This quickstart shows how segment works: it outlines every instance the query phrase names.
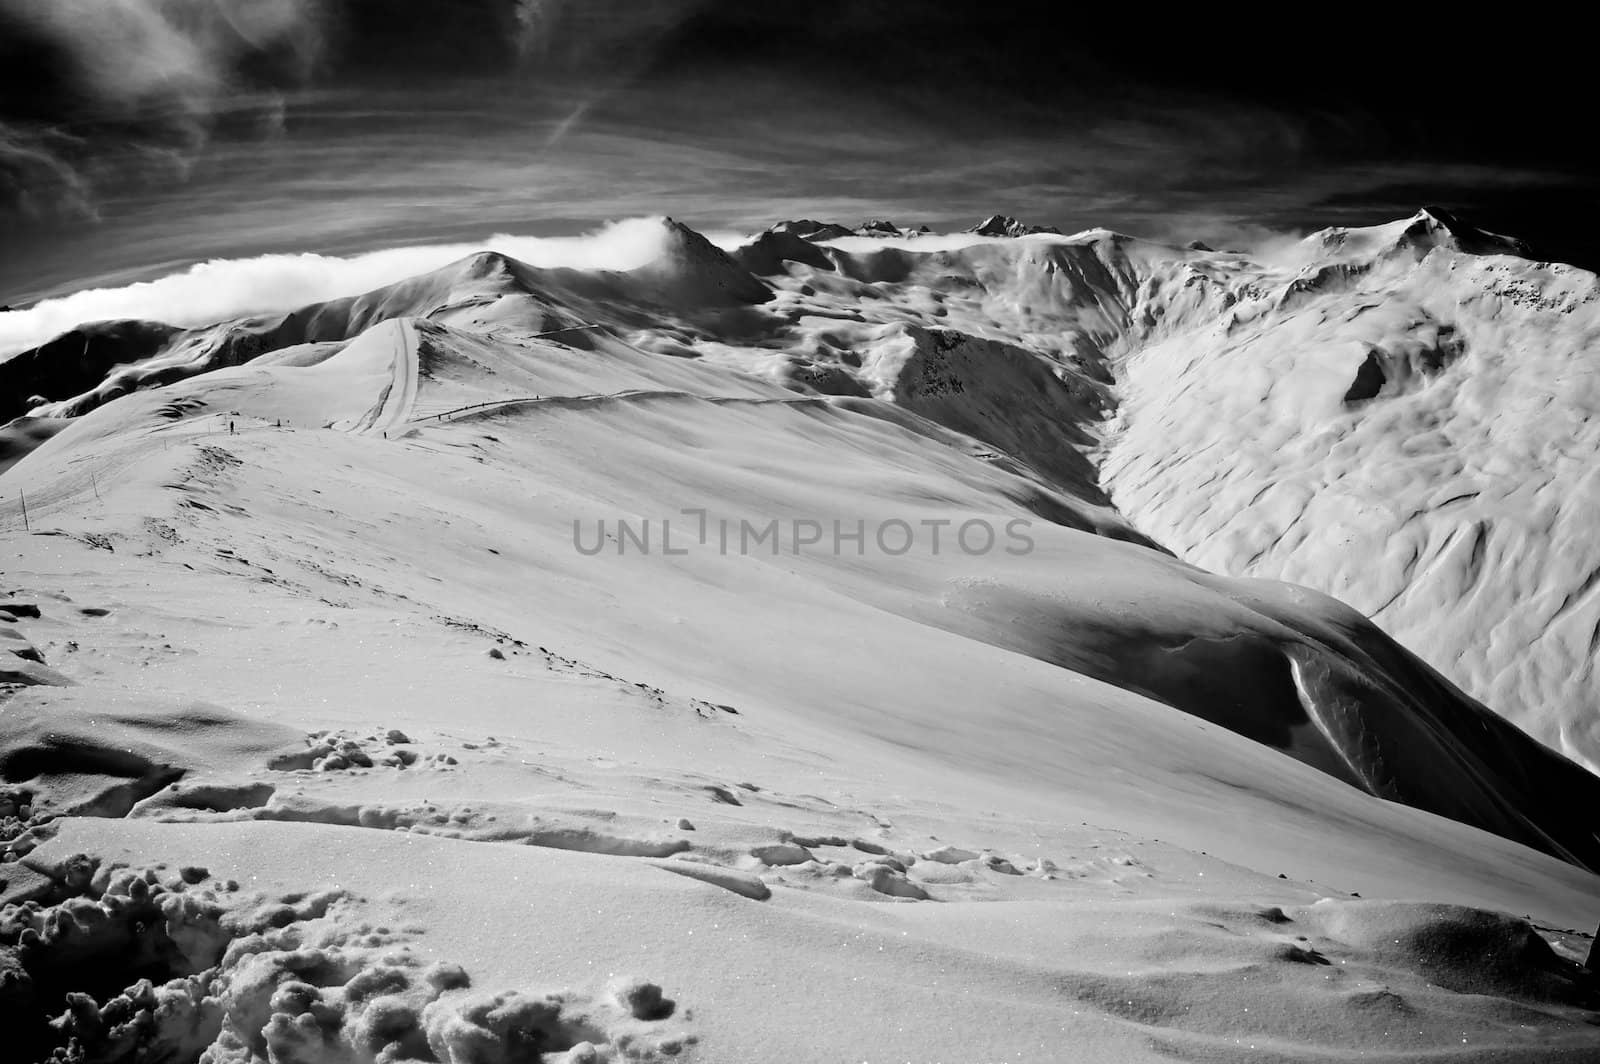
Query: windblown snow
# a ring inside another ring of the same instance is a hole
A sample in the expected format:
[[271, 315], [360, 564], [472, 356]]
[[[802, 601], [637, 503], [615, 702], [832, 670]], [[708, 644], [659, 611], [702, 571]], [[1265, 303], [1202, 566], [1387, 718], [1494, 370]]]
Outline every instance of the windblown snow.
[[[629, 223], [593, 246], [424, 250], [302, 269], [169, 314], [190, 279], [74, 297], [0, 315], [0, 525], [0, 1014], [24, 1060], [248, 1062], [1339, 1060], [1586, 1061], [1600, 1054], [1589, 930], [1600, 910], [1600, 713], [1593, 673], [1600, 648], [1600, 384], [1600, 284], [1592, 273], [1524, 259], [1516, 243], [1428, 211], [1385, 227], [1322, 232], [1269, 256], [1156, 245], [1101, 230], [1066, 236], [999, 215], [956, 235], [803, 220], [717, 243], [669, 219]], [[208, 266], [214, 276], [253, 277], [244, 262]]]

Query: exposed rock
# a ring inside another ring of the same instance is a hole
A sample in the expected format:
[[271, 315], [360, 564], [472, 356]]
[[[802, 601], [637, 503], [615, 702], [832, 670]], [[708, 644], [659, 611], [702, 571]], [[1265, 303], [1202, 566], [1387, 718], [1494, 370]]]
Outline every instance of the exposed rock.
[[1054, 227], [1030, 225], [1009, 216], [993, 215], [967, 231], [980, 235], [998, 237], [1017, 237], [1042, 233], [1059, 234], [1060, 230]]
[[782, 221], [771, 227], [767, 232], [783, 235], [791, 235], [807, 241], [824, 241], [854, 235], [854, 231], [836, 223], [818, 221], [810, 219]]

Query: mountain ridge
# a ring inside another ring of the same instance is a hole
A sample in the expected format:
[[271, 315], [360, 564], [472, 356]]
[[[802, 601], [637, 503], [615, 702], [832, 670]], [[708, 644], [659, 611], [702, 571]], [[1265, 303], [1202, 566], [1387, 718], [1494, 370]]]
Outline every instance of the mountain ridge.
[[[1464, 255], [1461, 224], [1425, 212], [1368, 232], [1327, 231], [1305, 238], [1277, 271], [1262, 274], [1238, 253], [1169, 248], [1098, 229], [1065, 238], [1008, 222], [1007, 236], [959, 250], [918, 250], [920, 235], [899, 246], [887, 228], [862, 248], [807, 241], [782, 226], [729, 255], [686, 226], [664, 219], [662, 251], [649, 264], [624, 273], [533, 267], [498, 252], [481, 252], [409, 281], [275, 317], [253, 318], [182, 333], [157, 356], [135, 361], [76, 398], [33, 408], [20, 451], [41, 433], [134, 389], [173, 384], [232, 366], [341, 366], [341, 349], [380, 323], [416, 320], [423, 349], [447, 351], [471, 344], [495, 365], [494, 344], [541, 344], [551, 334], [567, 349], [597, 357], [627, 349], [631, 360], [669, 354], [801, 391], [892, 404], [988, 447], [1058, 499], [1047, 512], [1068, 527], [1151, 546], [1172, 544], [1142, 524], [1139, 496], [1128, 509], [1127, 461], [1117, 447], [1131, 408], [1124, 362], [1198, 328], [1225, 336], [1259, 319], [1353, 292], [1376, 276], [1417, 267], [1436, 254]], [[1309, 658], [1276, 635], [1246, 655], [1284, 681], [1278, 702], [1321, 738], [1288, 740], [1279, 723], [1250, 724], [1234, 710], [1257, 696], [1201, 682], [1184, 661], [1185, 634], [1167, 633], [1172, 669], [1143, 656], [1149, 634], [1063, 648], [1008, 634], [999, 642], [1251, 733], [1369, 792], [1452, 814], [1593, 867], [1600, 864], [1600, 843], [1538, 777], [1558, 777], [1568, 791], [1600, 782], [1526, 747], [1506, 731], [1485, 746], [1475, 735], [1498, 717], [1385, 649], [1375, 659], [1347, 644], [1336, 656], [1367, 663], [1333, 668], [1322, 662], [1330, 639]], [[1343, 404], [1383, 401], [1407, 375], [1424, 384], [1454, 361], [1415, 351], [1372, 348], [1343, 394]], [[932, 301], [932, 314], [890, 299], [883, 319], [813, 316], [814, 309], [859, 306], [886, 287]], [[1383, 721], [1399, 703], [1421, 729], [1403, 740]], [[1335, 248], [1332, 263], [1301, 265], [1295, 258], [1322, 248]], [[959, 622], [987, 632], [989, 606]], [[1402, 756], [1424, 766], [1397, 777], [1394, 758]], [[1456, 764], [1449, 786], [1423, 778]], [[1200, 662], [1224, 652], [1227, 641], [1207, 643]], [[1408, 677], [1373, 687], [1365, 673]], [[767, 283], [756, 280], [752, 264], [770, 270]], [[1154, 461], [1162, 449], [1146, 446], [1139, 457]]]

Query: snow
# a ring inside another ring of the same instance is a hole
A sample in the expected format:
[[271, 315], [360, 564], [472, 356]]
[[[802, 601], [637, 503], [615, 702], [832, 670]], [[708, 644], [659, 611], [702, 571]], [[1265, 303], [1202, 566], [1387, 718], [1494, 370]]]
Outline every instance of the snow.
[[[827, 258], [757, 280], [699, 234], [659, 222], [661, 256], [627, 269], [569, 269], [483, 254], [279, 323], [204, 324], [169, 353], [119, 369], [130, 390], [49, 396], [66, 421], [0, 478], [0, 648], [24, 681], [0, 702], [1, 835], [13, 860], [0, 877], [0, 987], [39, 994], [25, 1037], [114, 1055], [120, 1039], [155, 1038], [186, 1060], [494, 1060], [1282, 1060], [1430, 1054], [1459, 1061], [1591, 1059], [1599, 1043], [1579, 966], [1600, 899], [1590, 821], [1600, 782], [1516, 730], [1407, 652], [1453, 676], [1550, 651], [1530, 638], [1513, 652], [1514, 598], [1573, 579], [1558, 509], [1533, 560], [1488, 552], [1474, 592], [1418, 572], [1405, 587], [1434, 610], [1427, 640], [1356, 612], [1391, 564], [1383, 535], [1449, 534], [1408, 501], [1440, 459], [1379, 427], [1432, 413], [1480, 443], [1464, 453], [1498, 477], [1583, 492], [1538, 446], [1566, 423], [1547, 379], [1576, 373], [1592, 276], [1379, 235], [1342, 243], [1351, 271], [1283, 296], [1304, 270], [1111, 235], [847, 237], [816, 245]], [[1384, 343], [1398, 391], [1345, 405], [1361, 335]], [[1299, 512], [1307, 536], [1356, 536], [1348, 553], [1317, 537], [1249, 559], [1248, 545]], [[226, 335], [269, 336], [266, 356], [230, 366]], [[1491, 516], [1498, 531], [1529, 512], [1509, 486]], [[724, 549], [722, 536], [776, 521], [774, 539]], [[1317, 470], [1347, 478], [1340, 505], [1310, 491]], [[1256, 579], [1272, 566], [1343, 599]], [[1570, 727], [1585, 719], [1570, 690], [1549, 708]], [[1487, 701], [1531, 730], [1539, 712]], [[156, 960], [122, 965], [129, 937]]]
[[[1165, 320], [1124, 346], [1122, 406], [1109, 432], [1103, 470], [1110, 495], [1133, 524], [1186, 559], [1214, 571], [1287, 580], [1319, 588], [1349, 602], [1450, 678], [1537, 738], [1593, 769], [1600, 768], [1600, 707], [1593, 694], [1600, 601], [1589, 593], [1600, 565], [1591, 529], [1598, 498], [1593, 470], [1600, 399], [1592, 353], [1600, 333], [1600, 289], [1593, 275], [1569, 267], [1457, 252], [1448, 241], [1405, 249], [1391, 230], [1341, 242], [1345, 274], [1307, 266], [1294, 273], [1202, 263], [1178, 267], [1146, 285], [1134, 315], [1167, 307]], [[1234, 302], [1220, 318], [1173, 303], [1170, 288], [1181, 284], [1205, 292], [1205, 303]], [[1345, 398], [1369, 358], [1383, 370], [1383, 388], [1371, 399]], [[1194, 461], [1201, 454], [1229, 456], [1226, 462]]]

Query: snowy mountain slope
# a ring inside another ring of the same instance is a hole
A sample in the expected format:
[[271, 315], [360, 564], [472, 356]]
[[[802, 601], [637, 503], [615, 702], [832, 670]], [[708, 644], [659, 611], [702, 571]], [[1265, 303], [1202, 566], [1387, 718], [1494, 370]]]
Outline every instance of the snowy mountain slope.
[[308, 305], [283, 314], [251, 316], [187, 330], [156, 322], [120, 321], [87, 324], [0, 363], [0, 416], [28, 411], [37, 416], [74, 417], [126, 392], [165, 384], [219, 368], [238, 365], [287, 347], [348, 341], [387, 319], [421, 316], [482, 331], [505, 327], [526, 334], [547, 333], [585, 324], [634, 325], [661, 320], [664, 308], [693, 308], [694, 315], [714, 318], [721, 309], [770, 299], [767, 289], [698, 234], [668, 220], [656, 242], [660, 254], [639, 268], [623, 272], [534, 267], [493, 251], [480, 252], [439, 269], [359, 295]]
[[[37, 1044], [71, 1033], [93, 1047], [142, 1031], [220, 1060], [510, 1057], [533, 1046], [553, 1059], [1325, 1059], [1350, 1053], [1464, 1060], [1581, 1060], [1597, 1046], [1590, 992], [1574, 964], [1600, 895], [1592, 851], [1593, 778], [1529, 741], [1444, 682], [1350, 609], [1305, 589], [1210, 575], [1145, 545], [1070, 455], [1089, 452], [1113, 391], [1104, 370], [1158, 253], [1108, 235], [982, 241], [958, 252], [864, 245], [755, 288], [687, 236], [666, 262], [635, 274], [544, 275], [501, 257], [474, 257], [361, 330], [116, 397], [73, 419], [0, 478], [6, 592], [0, 611], [36, 682], [0, 708], [65, 722], [51, 772], [38, 772], [38, 727], [0, 729], [13, 867], [0, 896], [41, 902], [0, 924], [0, 964], [50, 1009], [65, 986], [50, 957], [103, 958], [108, 972]], [[115, 961], [123, 919], [165, 928], [158, 961], [139, 973]], [[826, 365], [859, 385], [834, 398], [795, 391], [796, 374]], [[62, 795], [131, 820], [47, 819]], [[96, 699], [113, 689], [141, 706], [104, 731]], [[970, 521], [996, 531], [993, 547], [968, 554], [959, 536]], [[113, 996], [138, 975], [169, 980], [152, 999]], [[1410, 901], [1457, 903], [1535, 917], [1540, 934], [1515, 919]], [[920, 539], [903, 554], [877, 534], [898, 521]], [[196, 697], [216, 705], [205, 727], [176, 726]], [[607, 328], [536, 336], [576, 313]], [[217, 726], [231, 710], [263, 732]], [[118, 861], [156, 882], [132, 887]], [[286, 755], [282, 727], [307, 739]]]
[[[1284, 268], [1241, 268], [1221, 257], [1187, 263], [1150, 278], [1133, 313], [1137, 325], [1118, 358], [1121, 403], [1102, 462], [1104, 481], [1120, 508], [1140, 529], [1203, 568], [1305, 583], [1346, 600], [1459, 684], [1535, 736], [1593, 768], [1600, 767], [1600, 708], [1592, 681], [1600, 642], [1600, 599], [1591, 593], [1600, 565], [1594, 530], [1600, 499], [1595, 456], [1600, 453], [1600, 281], [1570, 267], [1467, 252], [1478, 244], [1423, 218], [1362, 234], [1332, 232], [1307, 238]], [[1207, 295], [1172, 298], [1172, 288]]]
[[[580, 555], [569, 523], [665, 513], [690, 497], [718, 515], [797, 512], [1010, 517], [1005, 475], [909, 433], [785, 394], [605, 393], [606, 379], [537, 380], [547, 399], [475, 417], [417, 422], [405, 439], [300, 426], [334, 415], [353, 428], [387, 402], [375, 355], [364, 375], [338, 365], [220, 372], [106, 405], [12, 471], [38, 493], [37, 521], [60, 535], [23, 538], [8, 571], [42, 607], [18, 625], [88, 693], [113, 684], [151, 701], [197, 692], [243, 713], [320, 732], [323, 772], [268, 756], [226, 781], [152, 780], [133, 813], [157, 824], [107, 835], [67, 823], [33, 862], [38, 868], [79, 849], [141, 865], [159, 860], [285, 894], [323, 883], [354, 894], [320, 940], [343, 967], [375, 964], [358, 926], [426, 926], [425, 958], [468, 964], [476, 985], [604, 993], [584, 957], [658, 981], [690, 1008], [708, 1060], [767, 1058], [816, 1037], [809, 1015], [750, 1024], [759, 1006], [739, 985], [756, 960], [736, 945], [737, 964], [689, 964], [678, 943], [691, 931], [727, 961], [722, 927], [799, 955], [774, 977], [783, 995], [800, 996], [843, 935], [883, 944], [898, 960], [872, 972], [870, 1006], [838, 1004], [852, 1018], [823, 1042], [833, 1059], [888, 1017], [919, 1017], [909, 1044], [926, 1057], [972, 1034], [1024, 1056], [1062, 1026], [1112, 1059], [1144, 1059], [1147, 1041], [1203, 1060], [1233, 1037], [1206, 1020], [1117, 1022], [1112, 991], [1147, 1008], [1169, 991], [1173, 963], [1193, 996], [1226, 986], [1201, 973], [1220, 962], [1265, 968], [1280, 989], [1252, 992], [1247, 1007], [1268, 1012], [1250, 1032], [1279, 1054], [1332, 1044], [1296, 1025], [1350, 1008], [1344, 998], [1399, 981], [1422, 1045], [1463, 1021], [1455, 1001], [1423, 992], [1420, 961], [1342, 945], [1386, 919], [1427, 927], [1376, 902], [1336, 935], [1315, 930], [1338, 909], [1297, 910], [1320, 890], [1275, 879], [1275, 869], [1375, 896], [1453, 899], [1574, 924], [1595, 902], [1594, 877], [1492, 836], [1381, 801], [1233, 733], [994, 644], [947, 632], [986, 614], [972, 590], [1020, 594], [1077, 573], [1072, 598], [1129, 596], [1138, 624], [1264, 623], [1214, 592], [1186, 607], [1182, 564], [1112, 539], [1040, 527], [1038, 554], [973, 575], [929, 559], [725, 556], [712, 545], [686, 556]], [[962, 1010], [942, 1022], [949, 991], [908, 990], [891, 972], [918, 970], [931, 950], [963, 986], [1009, 999], [1010, 1030], [995, 1033]], [[1289, 904], [1293, 931], [1368, 974], [1325, 996], [1255, 908]], [[1247, 949], [1202, 936], [1133, 979], [1122, 975], [1129, 934], [1155, 942], [1202, 927], [1220, 902], [1229, 934], [1260, 938]], [[677, 857], [714, 882], [763, 884], [773, 916], [745, 916], [738, 894], [639, 878]], [[521, 844], [527, 859], [397, 847], [381, 837], [398, 830]], [[912, 921], [898, 943], [873, 902], [899, 893], [949, 902], [949, 918]], [[1581, 1027], [1563, 1028], [1559, 992], [1527, 1011], [1545, 1052], [1591, 1044]], [[1058, 930], [1065, 967], [1017, 944], [981, 961], [1017, 919]], [[225, 963], [232, 1030], [252, 1016], [247, 970]], [[417, 405], [455, 400], [460, 372], [434, 362], [440, 400], [420, 377]], [[80, 754], [29, 797], [106, 770]], [[851, 864], [857, 834], [907, 866]], [[1492, 1049], [1515, 1045], [1496, 1019], [1464, 1028]], [[615, 1041], [628, 1029], [585, 1012], [574, 1028]], [[189, 763], [237, 764], [200, 735]], [[484, 928], [462, 914], [471, 910], [531, 914]], [[936, 628], [938, 594], [965, 596]], [[549, 352], [555, 373], [576, 373], [574, 354]], [[81, 481], [96, 467], [107, 487], [97, 501]], [[224, 406], [244, 429], [233, 436], [216, 429]], [[1010, 876], [1029, 859], [1054, 880]], [[172, 821], [225, 822], [199, 837]], [[812, 840], [789, 858], [781, 830]], [[721, 460], [728, 452], [762, 456], [744, 469]], [[646, 1026], [669, 1043], [683, 1023]], [[1045, 986], [1075, 988], [1051, 1006]], [[509, 936], [524, 953], [483, 945]], [[169, 420], [156, 400], [190, 411]], [[987, 900], [997, 915], [960, 913]]]
[[[627, 273], [543, 270], [488, 252], [389, 288], [284, 315], [197, 330], [82, 395], [39, 410], [58, 417], [86, 409], [119, 392], [233, 363], [241, 338], [268, 351], [243, 371], [209, 375], [204, 399], [173, 387], [157, 392], [168, 419], [219, 407], [215, 386], [223, 383], [237, 413], [282, 423], [401, 432], [405, 420], [511, 398], [553, 405], [562, 389], [603, 410], [618, 400], [638, 408], [675, 404], [689, 395], [743, 396], [762, 375], [791, 386], [849, 380], [848, 394], [881, 398], [997, 449], [962, 448], [1029, 479], [1003, 490], [1033, 516], [1149, 546], [1112, 508], [1097, 484], [1093, 443], [1118, 394], [1104, 373], [1141, 334], [1149, 352], [1179, 344], [1188, 320], [1241, 311], [1232, 288], [1194, 284], [1208, 275], [1152, 258], [1156, 250], [1104, 232], [1038, 244], [1019, 256], [1014, 239], [923, 255], [865, 238], [845, 250], [825, 248], [827, 270], [807, 266], [805, 283], [773, 293], [696, 233], [668, 220], [660, 258]], [[1592, 823], [1570, 803], [1595, 781], [1537, 749], [1350, 616], [1313, 617], [1243, 594], [1250, 622], [1215, 603], [1162, 625], [1180, 593], [1166, 581], [1160, 609], [1145, 602], [1149, 591], [1126, 589], [1139, 625], [1078, 604], [1077, 590], [1034, 580], [1021, 589], [983, 584], [941, 594], [936, 622], [1151, 696], [1269, 743], [1370, 792], [1440, 812], [1593, 866], [1600, 857]], [[1320, 276], [1366, 272], [1373, 257], [1412, 260], [1451, 234], [1430, 219], [1323, 242], [1341, 262], [1317, 266]], [[595, 371], [583, 352], [604, 351], [605, 387], [506, 356], [508, 351], [546, 355], [584, 376]], [[66, 479], [35, 473], [34, 507], [46, 506]], [[74, 431], [96, 438], [121, 430], [119, 420], [89, 416]], [[377, 404], [363, 409], [364, 380], [389, 380]], [[1276, 298], [1280, 307], [1314, 288], [1295, 280]], [[710, 371], [647, 351], [699, 355]], [[885, 483], [876, 492], [883, 501], [899, 501], [908, 489]], [[1011, 343], [977, 334], [978, 322], [1009, 332]], [[603, 325], [640, 345], [619, 345], [588, 326]], [[1156, 463], [1168, 453], [1149, 441], [1135, 452]], [[876, 299], [890, 308], [871, 316], [853, 309]], [[924, 320], [973, 328], [926, 328], [911, 316], [919, 308]], [[825, 497], [806, 497], [816, 513], [834, 512]], [[959, 561], [939, 560], [945, 579], [956, 578]], [[1142, 399], [1134, 392], [1120, 418], [1132, 419]], [[766, 388], [764, 402], [783, 402], [789, 391]], [[895, 299], [881, 293], [896, 278]]]
[[[831, 269], [792, 259], [774, 280], [784, 321], [757, 345], [710, 338], [693, 347], [703, 357], [824, 392], [865, 391], [923, 411], [1028, 463], [1067, 490], [1093, 500], [1106, 490], [1136, 532], [1212, 571], [1301, 582], [1350, 602], [1440, 671], [1542, 741], [1595, 769], [1600, 752], [1600, 709], [1591, 680], [1600, 650], [1594, 520], [1600, 400], [1592, 381], [1600, 333], [1600, 282], [1583, 270], [1515, 258], [1516, 242], [1425, 212], [1387, 226], [1319, 233], [1260, 262], [1244, 254], [1158, 247], [1104, 232], [976, 242], [837, 238], [822, 247]], [[1014, 367], [1029, 356], [1056, 378], [1042, 387]]]
[[[104, 407], [50, 442], [9, 475], [42, 521], [83, 486], [78, 459], [91, 454], [108, 482], [130, 476], [121, 463], [142, 450], [116, 444], [164, 422], [227, 417], [253, 426], [304, 425], [399, 435], [411, 419], [484, 402], [484, 396], [540, 396], [483, 416], [534, 419], [569, 441], [597, 428], [607, 435], [584, 464], [551, 476], [551, 488], [582, 483], [590, 504], [609, 499], [616, 520], [671, 519], [686, 507], [708, 510], [707, 521], [814, 521], [831, 537], [834, 521], [880, 529], [892, 522], [950, 521], [943, 550], [898, 558], [874, 538], [870, 562], [846, 542], [837, 563], [850, 575], [852, 597], [1140, 692], [1283, 750], [1365, 790], [1458, 818], [1594, 868], [1600, 860], [1590, 823], [1568, 803], [1600, 786], [1437, 680], [1353, 614], [1309, 596], [1213, 581], [1147, 549], [1070, 537], [1053, 551], [1038, 548], [1056, 529], [1040, 527], [1028, 483], [937, 447], [930, 467], [926, 437], [778, 389], [658, 358], [665, 372], [651, 376], [644, 355], [589, 376], [579, 353], [557, 353], [544, 371], [545, 348], [456, 340], [449, 328], [397, 318], [368, 331], [344, 350], [310, 367], [272, 366], [221, 371]], [[719, 485], [694, 458], [680, 474], [676, 443], [696, 454], [751, 455], [733, 467], [744, 494]], [[552, 457], [496, 431], [493, 449], [510, 470], [552, 463]], [[759, 474], [776, 461], [806, 465], [809, 456], [826, 475]], [[848, 446], [835, 462], [817, 443], [816, 434], [843, 435]], [[996, 516], [962, 539], [960, 512]], [[599, 474], [621, 462], [628, 483], [608, 488]], [[782, 530], [756, 549], [794, 553]], [[1001, 576], [994, 554], [1027, 551]], [[831, 587], [838, 574], [828, 565], [810, 579]], [[883, 452], [887, 464], [848, 455]], [[449, 582], [466, 592], [474, 582], [464, 577]], [[830, 496], [854, 488], [844, 504]]]

